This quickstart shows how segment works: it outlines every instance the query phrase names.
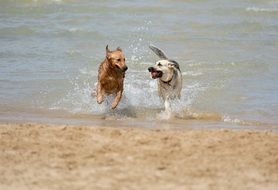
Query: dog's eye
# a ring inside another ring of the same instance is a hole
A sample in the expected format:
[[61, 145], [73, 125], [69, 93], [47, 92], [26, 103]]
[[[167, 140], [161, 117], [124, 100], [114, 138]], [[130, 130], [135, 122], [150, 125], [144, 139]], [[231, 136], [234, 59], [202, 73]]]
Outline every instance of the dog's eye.
[[161, 66], [162, 66], [162, 64], [160, 62], [156, 65]]
[[120, 62], [121, 60], [122, 59], [117, 59], [117, 62]]
[[124, 58], [123, 60], [125, 61], [127, 59]]

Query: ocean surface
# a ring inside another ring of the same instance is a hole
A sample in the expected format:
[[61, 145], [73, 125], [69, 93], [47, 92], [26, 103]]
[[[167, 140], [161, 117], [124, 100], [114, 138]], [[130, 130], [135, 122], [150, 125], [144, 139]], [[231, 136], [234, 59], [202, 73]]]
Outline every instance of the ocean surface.
[[[278, 0], [272, 0], [190, 0], [186, 1], [176, 0], [104, 1], [78, 0], [0, 0], [0, 122], [40, 122], [70, 124], [93, 124], [122, 126], [167, 127], [202, 127], [278, 129]], [[95, 98], [90, 95], [97, 81], [97, 69], [105, 54], [105, 47], [108, 43], [111, 50], [119, 46], [123, 49], [129, 69], [126, 74], [124, 89], [124, 97], [115, 111], [109, 109], [112, 97], [108, 97], [102, 105], [98, 105]], [[155, 63], [158, 59], [148, 48], [150, 43], [164, 50], [167, 56], [179, 62], [183, 76], [183, 86], [181, 100], [173, 102], [173, 112], [170, 118], [164, 118], [163, 105], [157, 95], [156, 81], [150, 78], [147, 68]]]

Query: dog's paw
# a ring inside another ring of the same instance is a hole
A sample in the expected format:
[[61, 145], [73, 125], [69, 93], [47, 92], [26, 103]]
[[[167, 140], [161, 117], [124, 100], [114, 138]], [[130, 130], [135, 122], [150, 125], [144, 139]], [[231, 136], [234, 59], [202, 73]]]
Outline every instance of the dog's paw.
[[112, 108], [113, 110], [117, 107], [118, 103], [119, 102], [113, 102], [111, 106], [111, 110]]
[[112, 109], [114, 110], [117, 106], [118, 105], [112, 105], [111, 108]]
[[99, 104], [102, 104], [104, 100], [97, 100], [98, 105]]
[[104, 101], [104, 98], [101, 96], [97, 96], [97, 103], [100, 104]]

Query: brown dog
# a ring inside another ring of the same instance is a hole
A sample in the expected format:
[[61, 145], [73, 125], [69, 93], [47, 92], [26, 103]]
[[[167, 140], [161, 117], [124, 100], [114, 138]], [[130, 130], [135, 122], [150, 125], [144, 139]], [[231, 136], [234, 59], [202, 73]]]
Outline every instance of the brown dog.
[[100, 105], [104, 100], [104, 95], [116, 94], [114, 95], [116, 95], [112, 103], [111, 109], [115, 109], [116, 108], [118, 104], [121, 99], [123, 91], [125, 72], [128, 68], [125, 63], [125, 57], [122, 51], [119, 47], [114, 51], [109, 50], [107, 44], [106, 49], [106, 57], [104, 61], [100, 64], [98, 72], [97, 94], [96, 92], [97, 101]]

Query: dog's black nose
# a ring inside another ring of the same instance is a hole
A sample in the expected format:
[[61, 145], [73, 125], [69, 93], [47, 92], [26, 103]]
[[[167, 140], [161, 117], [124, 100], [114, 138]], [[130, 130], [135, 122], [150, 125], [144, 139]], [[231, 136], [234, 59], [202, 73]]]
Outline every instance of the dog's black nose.
[[151, 72], [155, 69], [153, 67], [149, 67], [148, 70], [150, 72]]
[[124, 72], [128, 70], [128, 67], [126, 66], [123, 68]]

